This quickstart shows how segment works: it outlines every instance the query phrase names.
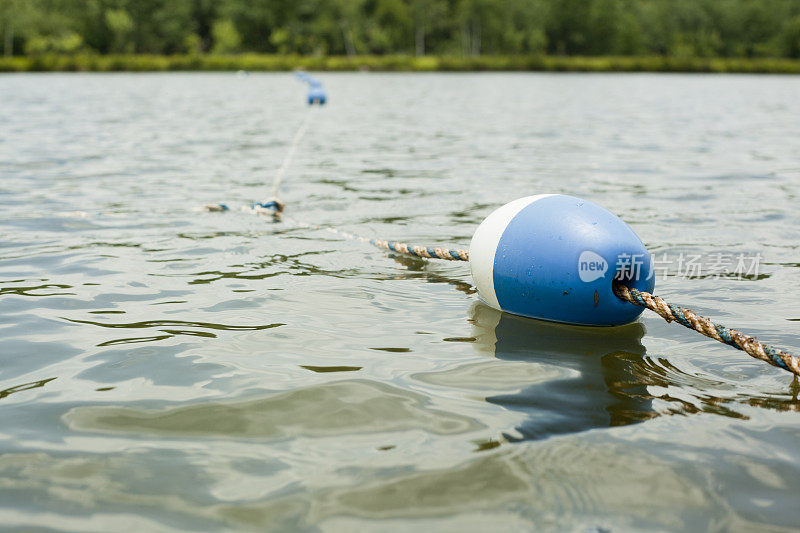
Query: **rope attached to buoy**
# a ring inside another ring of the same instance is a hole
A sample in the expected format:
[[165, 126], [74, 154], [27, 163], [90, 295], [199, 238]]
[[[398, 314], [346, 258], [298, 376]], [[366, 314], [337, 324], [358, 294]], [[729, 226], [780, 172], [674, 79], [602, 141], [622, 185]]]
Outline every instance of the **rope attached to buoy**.
[[[668, 322], [675, 321], [706, 336], [741, 350], [753, 357], [790, 372], [797, 378], [800, 374], [800, 357], [778, 348], [760, 342], [756, 338], [714, 323], [709, 318], [698, 315], [691, 310], [670, 304], [658, 296], [629, 287], [615, 280], [613, 287], [614, 294], [624, 301], [652, 310]], [[427, 246], [413, 245], [401, 242], [374, 239], [354, 234], [329, 226], [311, 224], [282, 217], [285, 204], [278, 199], [279, 188], [284, 175], [289, 167], [300, 142], [307, 131], [316, 106], [312, 105], [294, 137], [282, 164], [274, 178], [272, 190], [272, 198], [266, 202], [257, 202], [244, 209], [255, 214], [271, 215], [276, 222], [285, 221], [307, 229], [324, 230], [345, 238], [367, 243], [381, 249], [404, 255], [421, 258], [454, 261], [469, 261], [469, 250]], [[226, 204], [208, 204], [203, 209], [213, 212], [228, 211]], [[322, 86], [305, 73], [298, 73], [297, 77], [313, 86]], [[316, 103], [324, 104], [324, 92], [322, 98]], [[316, 101], [309, 95], [309, 105]]]
[[451, 249], [440, 247], [436, 247], [412, 245], [400, 242], [371, 239], [369, 243], [379, 248], [406, 255], [425, 258], [432, 258], [455, 261], [469, 261], [469, 251], [462, 249]]
[[753, 357], [800, 376], [800, 357], [778, 348], [761, 343], [754, 337], [712, 322], [709, 318], [701, 316], [689, 309], [680, 307], [670, 304], [658, 296], [632, 288], [626, 286], [620, 283], [615, 283], [613, 288], [616, 295], [624, 301], [652, 310], [668, 322], [675, 321], [708, 337], [741, 350]]
[[469, 251], [464, 249], [451, 249], [442, 247], [438, 247], [415, 245], [399, 242], [374, 239], [355, 234], [338, 229], [331, 226], [312, 224], [286, 217], [284, 220], [296, 226], [308, 229], [323, 230], [351, 240], [356, 240], [363, 243], [370, 244], [378, 248], [400, 254], [421, 258], [438, 259], [454, 261], [469, 261]]

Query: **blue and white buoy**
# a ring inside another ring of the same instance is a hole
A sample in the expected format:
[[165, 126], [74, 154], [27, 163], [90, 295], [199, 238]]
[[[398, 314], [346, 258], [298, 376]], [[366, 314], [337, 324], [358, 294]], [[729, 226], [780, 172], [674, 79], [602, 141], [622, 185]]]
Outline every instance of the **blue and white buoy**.
[[315, 103], [321, 105], [325, 105], [327, 97], [325, 91], [322, 86], [319, 82], [314, 82], [310, 84], [309, 92], [307, 98], [309, 106]]
[[471, 270], [479, 295], [490, 307], [518, 315], [563, 323], [598, 326], [621, 325], [635, 320], [644, 309], [621, 300], [612, 292], [612, 285], [615, 277], [628, 286], [652, 293], [654, 282], [651, 259], [643, 243], [630, 227], [615, 215], [594, 203], [566, 195], [544, 194], [518, 199], [500, 207], [482, 222], [472, 238], [469, 255]]
[[297, 79], [309, 85], [309, 91], [307, 97], [307, 101], [309, 105], [317, 104], [320, 105], [324, 105], [327, 100], [327, 95], [323, 87], [321, 82], [306, 72], [298, 70], [294, 72]]

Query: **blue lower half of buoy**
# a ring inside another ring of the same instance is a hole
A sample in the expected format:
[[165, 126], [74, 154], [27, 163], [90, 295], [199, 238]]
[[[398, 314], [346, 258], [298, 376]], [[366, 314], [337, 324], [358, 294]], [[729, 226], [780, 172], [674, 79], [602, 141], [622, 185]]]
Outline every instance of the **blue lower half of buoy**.
[[327, 98], [326, 94], [324, 90], [321, 86], [312, 86], [309, 91], [307, 99], [309, 105], [313, 105], [315, 103], [322, 105], [326, 103]]
[[539, 195], [518, 199], [496, 210], [477, 229], [470, 246], [470, 261], [473, 277], [481, 298], [494, 308], [519, 315], [562, 323], [599, 326], [621, 325], [635, 320], [644, 309], [617, 298], [612, 289], [614, 279], [642, 291], [653, 292], [654, 282], [651, 259], [643, 243], [630, 227], [618, 217], [594, 203], [565, 195]]

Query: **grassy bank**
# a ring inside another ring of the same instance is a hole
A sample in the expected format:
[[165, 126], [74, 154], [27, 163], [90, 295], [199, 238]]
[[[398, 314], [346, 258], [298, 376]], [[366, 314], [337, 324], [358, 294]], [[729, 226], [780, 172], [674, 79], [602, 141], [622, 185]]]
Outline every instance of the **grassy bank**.
[[703, 72], [771, 73], [800, 74], [800, 60], [763, 58], [684, 58], [653, 56], [634, 57], [516, 56], [486, 56], [464, 57], [431, 56], [419, 57], [403, 55], [381, 56], [323, 56], [319, 57], [283, 55], [240, 54], [236, 55], [49, 55], [0, 58], [0, 72], [85, 71], [105, 72], [117, 71], [285, 71], [300, 68], [324, 71], [349, 71], [362, 70], [385, 71], [568, 71], [591, 72]]

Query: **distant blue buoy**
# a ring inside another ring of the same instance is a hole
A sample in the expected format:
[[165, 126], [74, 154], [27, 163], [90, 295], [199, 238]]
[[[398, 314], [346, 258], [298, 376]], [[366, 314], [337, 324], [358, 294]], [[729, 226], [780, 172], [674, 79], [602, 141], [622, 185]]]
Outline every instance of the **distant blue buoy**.
[[320, 105], [325, 105], [327, 97], [324, 90], [320, 84], [311, 84], [308, 95], [308, 104], [312, 105], [316, 103]]
[[616, 276], [623, 284], [648, 292], [653, 292], [654, 280], [650, 256], [641, 240], [628, 225], [615, 215], [594, 203], [565, 195], [545, 194], [522, 198], [502, 206], [487, 217], [476, 230], [470, 245], [470, 267], [479, 295], [490, 307], [518, 315], [562, 323], [597, 326], [612, 326], [633, 322], [644, 309], [619, 299], [612, 291], [612, 283]]
[[307, 98], [308, 105], [318, 104], [323, 105], [326, 103], [327, 97], [326, 93], [322, 86], [321, 82], [306, 72], [297, 70], [299, 71], [295, 71], [295, 77], [299, 80], [309, 85], [309, 90]]

